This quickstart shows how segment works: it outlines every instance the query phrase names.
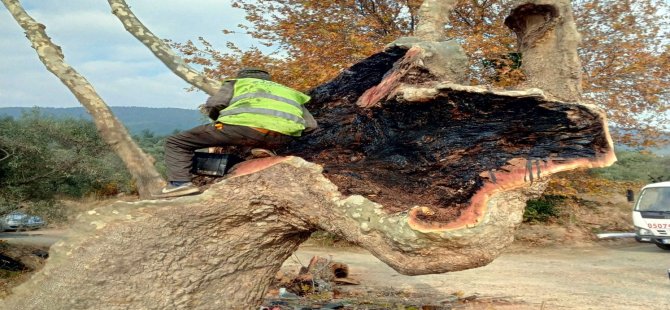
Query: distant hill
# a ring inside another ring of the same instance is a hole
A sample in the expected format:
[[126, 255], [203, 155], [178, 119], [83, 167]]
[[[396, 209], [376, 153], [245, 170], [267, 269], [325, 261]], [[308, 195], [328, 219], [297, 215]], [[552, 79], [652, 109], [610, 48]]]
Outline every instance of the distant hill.
[[[657, 147], [647, 148], [646, 150], [654, 154], [664, 156], [670, 156], [670, 144], [665, 144], [667, 145], [662, 145]], [[615, 145], [615, 149], [617, 152], [622, 151], [640, 151], [643, 149], [639, 148], [635, 148], [621, 145]], [[665, 139], [670, 140], [670, 137], [665, 137]]]
[[[148, 130], [158, 135], [168, 135], [172, 133], [176, 130], [186, 130], [196, 126], [208, 122], [198, 110], [181, 109], [177, 108], [157, 108], [135, 107], [111, 107], [113, 112], [132, 134], [138, 134], [145, 130]], [[42, 114], [62, 118], [80, 118], [91, 120], [90, 116], [83, 107], [77, 107], [73, 108], [37, 108]], [[0, 116], [6, 115], [16, 118], [20, 117], [22, 113], [30, 111], [35, 108], [28, 108], [11, 107], [7, 108], [0, 108]]]

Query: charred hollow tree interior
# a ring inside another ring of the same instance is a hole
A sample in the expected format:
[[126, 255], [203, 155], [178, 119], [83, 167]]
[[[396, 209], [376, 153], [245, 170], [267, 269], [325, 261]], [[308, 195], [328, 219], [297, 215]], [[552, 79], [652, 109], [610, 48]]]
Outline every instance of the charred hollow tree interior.
[[[361, 194], [383, 205], [391, 212], [404, 211], [414, 206], [429, 206], [439, 213], [438, 219], [446, 222], [458, 216], [470, 203], [470, 199], [487, 182], [496, 182], [496, 174], [502, 172], [512, 159], [528, 159], [530, 164], [528, 180], [540, 175], [549, 158], [555, 161], [596, 157], [599, 151], [608, 147], [607, 137], [602, 128], [592, 125], [598, 122], [599, 115], [580, 105], [549, 101], [540, 96], [516, 97], [504, 96], [493, 93], [476, 93], [445, 88], [440, 90], [436, 97], [419, 102], [408, 102], [400, 96], [392, 97], [376, 107], [363, 108], [355, 103], [363, 93], [384, 79], [406, 50], [395, 48], [370, 57], [343, 73], [331, 82], [312, 90], [313, 101], [309, 104], [321, 126], [318, 130], [295, 142], [282, 152], [293, 154], [323, 165], [325, 175], [335, 183], [344, 194]], [[429, 71], [415, 68], [408, 71], [415, 82], [439, 88], [431, 78]]]

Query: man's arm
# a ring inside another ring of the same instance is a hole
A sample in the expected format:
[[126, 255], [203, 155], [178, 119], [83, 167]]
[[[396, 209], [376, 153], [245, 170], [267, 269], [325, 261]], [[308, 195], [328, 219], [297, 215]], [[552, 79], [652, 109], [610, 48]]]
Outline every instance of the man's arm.
[[218, 119], [220, 111], [226, 108], [233, 96], [235, 80], [229, 80], [224, 82], [222, 86], [218, 92], [207, 99], [207, 100], [203, 107], [204, 113], [208, 115], [210, 119], [214, 120]]

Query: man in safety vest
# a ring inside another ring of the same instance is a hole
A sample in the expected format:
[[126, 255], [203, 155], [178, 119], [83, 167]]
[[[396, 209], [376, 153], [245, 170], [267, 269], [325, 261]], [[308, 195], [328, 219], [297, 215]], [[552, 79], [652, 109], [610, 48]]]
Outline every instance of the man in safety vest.
[[195, 150], [207, 147], [233, 145], [268, 148], [278, 147], [301, 135], [303, 131], [311, 131], [317, 127], [317, 123], [304, 106], [311, 98], [298, 91], [272, 81], [267, 71], [255, 68], [246, 68], [239, 71], [236, 79], [226, 80], [217, 94], [210, 97], [202, 109], [215, 123], [196, 127], [190, 130], [170, 136], [165, 143], [165, 161], [167, 168], [168, 184], [156, 197], [174, 197], [199, 193], [199, 188], [191, 183], [192, 176], [190, 172]]

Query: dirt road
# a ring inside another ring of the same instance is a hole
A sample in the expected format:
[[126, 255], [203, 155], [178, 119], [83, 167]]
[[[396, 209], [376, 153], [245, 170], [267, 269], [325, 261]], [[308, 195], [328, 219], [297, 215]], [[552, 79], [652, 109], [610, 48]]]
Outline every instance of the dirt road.
[[32, 246], [42, 246], [46, 247], [50, 246], [56, 242], [60, 240], [65, 232], [65, 230], [57, 230], [51, 229], [49, 230], [40, 230], [16, 232], [0, 232], [0, 240], [5, 241], [11, 244], [27, 245]]
[[[284, 265], [284, 270], [295, 272], [300, 267], [299, 261], [306, 265], [313, 255], [327, 257], [332, 254], [333, 260], [349, 264], [351, 276], [362, 281], [361, 290], [371, 289], [383, 292], [412, 292], [434, 296], [435, 300], [443, 300], [456, 292], [468, 296], [476, 294], [483, 298], [501, 298], [515, 303], [511, 305], [486, 307], [493, 309], [670, 309], [670, 281], [667, 271], [670, 266], [670, 251], [663, 251], [653, 245], [639, 244], [632, 241], [605, 242], [578, 247], [531, 248], [515, 245], [488, 266], [476, 269], [437, 275], [417, 276], [413, 277], [400, 275], [367, 252], [357, 248], [326, 248], [309, 245], [303, 247], [296, 253], [297, 259], [291, 257]], [[59, 239], [64, 231], [36, 231], [27, 233], [1, 233], [0, 238], [12, 243], [32, 245], [50, 245]]]
[[[298, 259], [305, 265], [313, 255], [328, 257], [331, 253], [334, 260], [349, 264], [353, 277], [361, 280], [364, 286], [384, 290], [402, 290], [434, 294], [438, 299], [460, 291], [466, 295], [478, 294], [483, 297], [500, 297], [517, 303], [504, 309], [670, 309], [670, 281], [667, 271], [670, 266], [670, 251], [663, 251], [652, 245], [638, 244], [632, 241], [614, 243], [606, 242], [586, 247], [525, 249], [516, 246], [489, 265], [477, 269], [438, 275], [417, 276], [413, 277], [400, 275], [382, 263], [366, 251], [357, 249], [326, 249], [309, 246], [301, 248], [297, 254]], [[289, 259], [283, 268], [296, 271], [299, 266], [296, 259]]]

